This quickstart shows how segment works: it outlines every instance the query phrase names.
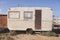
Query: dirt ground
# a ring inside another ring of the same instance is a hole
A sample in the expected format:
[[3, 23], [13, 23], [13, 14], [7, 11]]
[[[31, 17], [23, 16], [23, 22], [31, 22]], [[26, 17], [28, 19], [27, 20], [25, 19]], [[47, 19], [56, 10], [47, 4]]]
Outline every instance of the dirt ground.
[[22, 35], [23, 34], [19, 35], [18, 35], [12, 38], [15, 38], [15, 40], [60, 40], [60, 37], [49, 37], [36, 34], [37, 35], [26, 35], [28, 34]]
[[8, 34], [9, 35], [5, 34], [4, 35], [0, 35], [0, 40], [60, 40], [60, 37], [56, 37], [50, 36], [52, 37], [48, 36], [44, 36], [37, 34], [32, 35], [30, 34], [20, 34], [12, 36]]

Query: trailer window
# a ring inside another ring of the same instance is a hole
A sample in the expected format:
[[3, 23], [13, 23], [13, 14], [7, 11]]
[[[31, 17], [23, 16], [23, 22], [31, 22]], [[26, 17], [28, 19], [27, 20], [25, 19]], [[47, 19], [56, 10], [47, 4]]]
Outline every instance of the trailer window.
[[24, 20], [32, 20], [33, 16], [33, 12], [31, 11], [24, 11]]
[[12, 11], [8, 12], [8, 17], [13, 19], [17, 19], [20, 18], [20, 12], [18, 11]]

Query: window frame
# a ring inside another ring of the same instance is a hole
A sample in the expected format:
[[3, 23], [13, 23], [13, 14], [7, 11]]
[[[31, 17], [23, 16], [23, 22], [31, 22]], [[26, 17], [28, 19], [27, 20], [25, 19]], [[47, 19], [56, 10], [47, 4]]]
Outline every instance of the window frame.
[[[24, 11], [24, 20], [32, 20], [33, 18], [33, 11]], [[30, 12], [30, 17], [28, 17], [28, 15]], [[27, 13], [27, 16], [25, 16], [25, 13]]]
[[[20, 11], [8, 11], [8, 18], [11, 19], [20, 19]], [[10, 13], [13, 12], [18, 12], [19, 13], [19, 17], [17, 18], [10, 18]]]

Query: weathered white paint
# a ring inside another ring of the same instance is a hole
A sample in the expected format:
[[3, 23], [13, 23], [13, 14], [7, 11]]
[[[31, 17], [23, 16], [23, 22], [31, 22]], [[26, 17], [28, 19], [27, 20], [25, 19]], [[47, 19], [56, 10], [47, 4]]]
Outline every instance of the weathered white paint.
[[[8, 17], [8, 26], [9, 30], [26, 30], [27, 28], [31, 28], [35, 31], [51, 31], [52, 29], [53, 18], [53, 14], [51, 8], [47, 7], [11, 7], [13, 8], [9, 8], [11, 9], [7, 11], [9, 12], [10, 11], [20, 11], [20, 18], [18, 19], [9, 19]], [[41, 22], [42, 20], [41, 29], [40, 30], [36, 29], [35, 28], [35, 10], [42, 10], [42, 17]], [[33, 19], [28, 21], [24, 20], [24, 11], [33, 11]], [[8, 14], [8, 16], [9, 16], [9, 15]], [[14, 17], [14, 16], [13, 15], [13, 17]]]
[[60, 18], [54, 18], [54, 25], [60, 25]]
[[44, 31], [48, 30], [52, 30], [52, 26], [53, 18], [52, 10], [50, 9], [45, 9], [47, 8], [41, 10], [43, 11], [42, 14], [42, 25], [41, 23], [42, 27], [42, 30], [46, 30]]

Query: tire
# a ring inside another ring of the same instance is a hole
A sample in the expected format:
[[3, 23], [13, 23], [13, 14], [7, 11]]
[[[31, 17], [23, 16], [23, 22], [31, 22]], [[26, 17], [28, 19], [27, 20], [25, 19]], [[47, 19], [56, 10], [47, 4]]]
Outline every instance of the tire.
[[26, 30], [26, 34], [33, 34], [33, 30], [29, 28], [29, 29]]

